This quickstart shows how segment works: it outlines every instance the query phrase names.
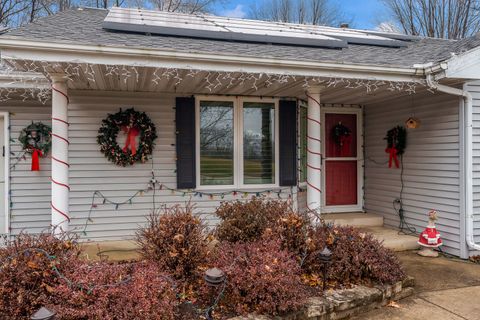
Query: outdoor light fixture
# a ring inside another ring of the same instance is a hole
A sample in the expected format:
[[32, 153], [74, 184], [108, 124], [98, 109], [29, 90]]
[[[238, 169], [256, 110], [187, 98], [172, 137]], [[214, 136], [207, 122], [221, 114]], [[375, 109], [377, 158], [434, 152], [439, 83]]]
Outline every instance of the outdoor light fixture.
[[42, 307], [34, 313], [31, 317], [30, 319], [33, 320], [54, 320], [56, 313], [56, 312], [50, 310], [44, 307]]
[[[220, 269], [216, 268], [211, 268], [207, 270], [206, 271], [204, 277], [205, 281], [207, 285], [208, 286], [216, 288], [218, 287], [226, 281], [226, 276], [225, 272]], [[216, 301], [209, 307], [205, 313], [205, 316], [207, 320], [213, 320], [213, 318], [212, 313], [215, 306], [218, 301]], [[221, 292], [220, 295], [222, 294]], [[219, 298], [215, 299], [216, 300]]]
[[328, 268], [331, 263], [331, 259], [332, 253], [328, 248], [329, 247], [325, 247], [319, 254], [319, 259], [323, 266], [323, 290], [327, 289], [326, 288], [327, 272]]
[[216, 268], [213, 268], [206, 270], [204, 278], [207, 285], [209, 286], [216, 287], [220, 285], [225, 281], [226, 277], [225, 273], [220, 269]]

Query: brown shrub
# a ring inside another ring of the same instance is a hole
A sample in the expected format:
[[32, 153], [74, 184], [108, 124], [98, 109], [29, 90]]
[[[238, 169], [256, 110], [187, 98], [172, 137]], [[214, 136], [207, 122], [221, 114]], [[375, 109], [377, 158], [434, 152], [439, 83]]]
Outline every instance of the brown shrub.
[[74, 239], [66, 236], [59, 240], [50, 234], [31, 235], [22, 233], [0, 250], [0, 319], [28, 319], [39, 308], [47, 302], [51, 293], [61, 280], [55, 270], [63, 273], [77, 263], [80, 250]]
[[53, 293], [49, 307], [57, 312], [57, 320], [78, 320], [101, 319], [107, 320], [122, 319], [168, 320], [175, 319], [175, 311], [177, 304], [173, 281], [163, 274], [159, 273], [158, 266], [151, 263], [119, 264], [114, 264], [106, 262], [100, 262], [91, 264], [82, 264], [68, 273], [68, 277], [75, 285], [64, 283], [56, 287]]
[[147, 226], [139, 230], [137, 234], [137, 241], [140, 247], [140, 253], [146, 260], [155, 261], [163, 268], [177, 279], [190, 279], [194, 277], [201, 264], [204, 263], [208, 253], [207, 241], [204, 232], [204, 226], [201, 220], [193, 215], [191, 206], [187, 205], [186, 207], [176, 206], [169, 208], [165, 207], [161, 210], [154, 212], [149, 216]]
[[[218, 267], [226, 272], [227, 277], [225, 291], [223, 297], [220, 301], [220, 308], [225, 312], [234, 312], [238, 314], [254, 313], [276, 315], [300, 309], [305, 302], [306, 295], [306, 287], [302, 284], [300, 275], [301, 271], [299, 266], [288, 251], [282, 250], [278, 241], [258, 241], [247, 243], [236, 243], [222, 242], [211, 262], [211, 266]], [[219, 289], [210, 291], [212, 301]]]
[[303, 268], [307, 273], [320, 275], [323, 267], [318, 258], [319, 254], [323, 249], [327, 245], [332, 252], [332, 263], [328, 270], [328, 280], [340, 284], [358, 283], [365, 282], [393, 283], [404, 278], [405, 274], [398, 259], [392, 251], [386, 248], [370, 234], [363, 233], [354, 227], [336, 226], [330, 226], [323, 224], [313, 229], [310, 235], [308, 249], [308, 255], [304, 261]]
[[216, 215], [222, 220], [217, 227], [215, 233], [216, 237], [221, 241], [238, 242], [243, 242], [256, 241], [260, 239], [267, 229], [273, 229], [278, 220], [286, 214], [292, 211], [290, 204], [286, 201], [274, 200], [269, 200], [259, 197], [254, 197], [246, 202], [239, 201], [222, 203], [216, 211]]

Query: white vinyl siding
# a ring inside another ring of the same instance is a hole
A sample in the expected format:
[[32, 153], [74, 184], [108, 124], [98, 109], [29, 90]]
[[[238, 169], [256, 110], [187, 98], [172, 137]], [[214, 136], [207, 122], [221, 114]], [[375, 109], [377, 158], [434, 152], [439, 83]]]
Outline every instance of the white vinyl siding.
[[388, 156], [385, 152], [386, 143], [384, 139], [387, 130], [397, 125], [403, 125], [405, 120], [414, 114], [421, 122], [420, 128], [407, 130], [407, 147], [403, 158], [404, 166], [404, 184], [403, 201], [406, 219], [419, 233], [424, 229], [428, 221], [427, 212], [432, 209], [438, 210], [439, 218], [437, 225], [444, 241], [443, 250], [456, 255], [460, 254], [460, 199], [459, 178], [460, 174], [459, 141], [459, 98], [438, 93], [434, 94], [417, 95], [413, 98], [409, 96], [391, 101], [365, 106], [365, 208], [367, 212], [384, 215], [385, 226], [398, 227], [399, 219], [393, 208], [393, 201], [400, 196], [400, 169], [388, 168], [388, 164], [379, 164], [388, 160]]
[[[123, 201], [140, 189], [146, 188], [151, 177], [152, 159], [144, 164], [138, 164], [128, 167], [119, 167], [109, 162], [100, 152], [96, 139], [101, 122], [108, 114], [118, 112], [119, 108], [133, 107], [139, 111], [145, 111], [155, 124], [158, 136], [154, 150], [153, 165], [156, 178], [159, 182], [171, 188], [176, 188], [175, 157], [175, 95], [117, 92], [80, 92], [70, 92], [71, 102], [69, 106], [70, 136], [71, 143], [69, 154], [71, 167], [70, 172], [70, 213], [72, 217], [71, 227], [80, 232], [83, 228], [90, 208], [93, 191], [98, 189], [106, 196], [115, 201]], [[131, 238], [139, 226], [144, 224], [146, 220], [145, 216], [152, 210], [152, 192], [141, 197], [135, 198], [131, 204], [120, 206], [117, 211], [113, 205], [104, 205], [98, 200], [99, 206], [92, 212], [92, 220], [87, 229], [87, 238], [97, 240], [110, 240]], [[211, 213], [223, 201], [244, 199], [241, 193], [236, 196], [226, 194], [224, 199], [217, 197], [211, 200], [208, 196], [198, 197], [176, 193], [163, 189], [156, 192], [156, 206], [184, 204], [190, 200], [195, 205], [196, 211], [211, 226], [218, 221]], [[290, 189], [282, 194], [282, 198], [288, 198]], [[270, 197], [277, 198], [277, 193], [272, 193]], [[225, 191], [219, 186], [218, 191]]]
[[18, 157], [23, 154], [22, 147], [18, 141], [18, 137], [21, 130], [33, 122], [43, 122], [44, 124], [51, 125], [51, 110], [50, 105], [43, 105], [36, 101], [9, 100], [0, 104], [0, 111], [10, 112], [10, 136], [11, 140], [10, 144], [11, 150], [10, 160], [11, 166], [16, 163], [15, 168], [10, 169], [10, 220], [11, 234], [15, 235], [21, 232], [37, 233], [47, 229], [51, 225], [50, 204], [50, 161], [48, 157], [40, 159], [40, 167], [41, 171], [31, 172], [31, 159], [30, 155], [26, 154], [26, 160], [17, 160]]
[[471, 93], [473, 100], [473, 113], [472, 117], [473, 123], [473, 162], [473, 203], [474, 223], [475, 242], [480, 243], [480, 81], [474, 81], [476, 82], [471, 82], [465, 85], [465, 89]]

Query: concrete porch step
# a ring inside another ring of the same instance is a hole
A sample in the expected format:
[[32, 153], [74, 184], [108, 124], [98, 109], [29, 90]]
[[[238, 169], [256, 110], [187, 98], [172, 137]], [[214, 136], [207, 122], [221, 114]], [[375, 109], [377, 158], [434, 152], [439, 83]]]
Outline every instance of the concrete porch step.
[[358, 213], [339, 213], [327, 214], [323, 215], [325, 222], [330, 223], [337, 224], [335, 225], [362, 227], [379, 227], [383, 226], [383, 217], [379, 215], [370, 213], [364, 213], [360, 212]]
[[415, 250], [419, 248], [419, 246], [417, 242], [418, 238], [417, 236], [400, 234], [399, 235], [398, 230], [393, 229], [382, 226], [376, 226], [372, 227], [360, 227], [359, 229], [363, 232], [372, 234], [377, 240], [382, 241], [384, 246], [394, 251], [398, 252], [402, 251]]
[[353, 226], [359, 228], [362, 232], [371, 233], [377, 240], [382, 241], [384, 246], [395, 251], [405, 251], [418, 249], [419, 245], [417, 243], [418, 238], [414, 236], [399, 234], [397, 230], [390, 228], [384, 226], [383, 217], [379, 215], [370, 213], [337, 213], [333, 214], [327, 214], [323, 215], [325, 222], [345, 226]]

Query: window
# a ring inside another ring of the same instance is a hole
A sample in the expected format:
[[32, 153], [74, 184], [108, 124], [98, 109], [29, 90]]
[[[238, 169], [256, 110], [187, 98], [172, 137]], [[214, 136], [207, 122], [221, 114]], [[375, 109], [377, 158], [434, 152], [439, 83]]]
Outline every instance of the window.
[[233, 177], [234, 163], [234, 119], [233, 110], [234, 112], [233, 102], [225, 101], [200, 101], [200, 185], [234, 185]]
[[197, 152], [199, 156], [197, 167], [198, 187], [228, 186], [233, 188], [247, 186], [276, 185], [278, 180], [277, 171], [278, 164], [277, 149], [277, 101], [272, 99], [257, 100], [238, 98], [216, 98], [207, 97], [203, 99], [197, 99], [197, 145]]
[[263, 103], [247, 102], [243, 104], [243, 176], [244, 184], [275, 184], [275, 107], [274, 103]]

